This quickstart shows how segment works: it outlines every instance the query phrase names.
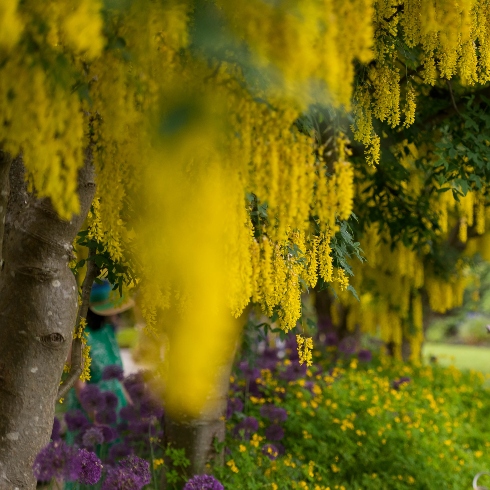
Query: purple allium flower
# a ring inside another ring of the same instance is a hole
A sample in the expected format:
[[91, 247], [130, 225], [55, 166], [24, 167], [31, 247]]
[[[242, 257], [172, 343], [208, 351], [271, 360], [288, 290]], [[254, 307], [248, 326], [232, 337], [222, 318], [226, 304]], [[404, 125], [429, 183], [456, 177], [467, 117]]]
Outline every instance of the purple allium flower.
[[104, 381], [115, 379], [122, 381], [124, 378], [123, 368], [120, 366], [115, 364], [113, 365], [106, 366], [103, 370], [102, 375], [102, 380], [106, 380]]
[[359, 361], [364, 362], [370, 362], [372, 359], [372, 355], [371, 351], [366, 349], [363, 349], [358, 352], [358, 357]]
[[355, 338], [351, 336], [349, 336], [341, 340], [338, 347], [340, 352], [341, 352], [346, 355], [349, 356], [354, 354], [356, 350], [356, 343], [357, 343]]
[[116, 423], [117, 421], [117, 415], [114, 409], [107, 409], [109, 410], [104, 410], [100, 412], [96, 412], [95, 419], [96, 422], [100, 424], [104, 424], [111, 425]]
[[275, 460], [279, 454], [279, 451], [275, 445], [268, 443], [269, 444], [265, 444], [262, 448], [262, 453], [267, 456], [270, 460]]
[[152, 422], [156, 419], [145, 419], [147, 420], [142, 420], [134, 422], [130, 422], [128, 429], [132, 435], [139, 436], [145, 436], [154, 435], [155, 429]]
[[87, 429], [84, 433], [82, 439], [83, 445], [89, 448], [92, 448], [104, 442], [104, 437], [102, 429], [98, 427], [94, 426]]
[[139, 421], [141, 417], [137, 409], [132, 405], [128, 405], [126, 406], [121, 408], [119, 412], [121, 419], [129, 421]]
[[163, 415], [163, 407], [160, 401], [159, 401], [152, 396], [148, 394], [140, 401], [140, 413], [141, 417], [145, 418], [149, 418], [154, 417], [160, 419]]
[[268, 359], [277, 360], [277, 354], [278, 352], [276, 348], [268, 347], [266, 347], [263, 352], [262, 354], [262, 358]]
[[106, 404], [106, 409], [113, 410], [117, 408], [118, 403], [118, 399], [116, 395], [113, 392], [109, 391], [104, 391], [103, 394], [105, 398]]
[[224, 490], [223, 486], [217, 479], [210, 475], [196, 475], [190, 479], [184, 486], [183, 490]]
[[87, 384], [81, 391], [79, 396], [80, 402], [82, 406], [86, 411], [90, 413], [94, 411], [100, 411], [104, 410], [106, 405], [106, 401], [105, 397], [97, 386], [93, 384]]
[[260, 377], [260, 371], [261, 370], [256, 367], [251, 367], [248, 362], [249, 361], [244, 361], [240, 362], [238, 367], [242, 372], [244, 377], [248, 379], [252, 379], [254, 380]]
[[242, 437], [242, 430], [244, 439], [249, 439], [252, 433], [257, 432], [259, 425], [257, 419], [254, 417], [246, 417], [236, 425], [234, 429], [234, 434], [238, 437]]
[[259, 369], [255, 367], [250, 367], [247, 361], [240, 362], [238, 367], [242, 372], [248, 383], [248, 391], [250, 395], [255, 396], [261, 396], [261, 386], [257, 383], [257, 379], [260, 379], [261, 373]]
[[409, 383], [412, 381], [410, 377], [402, 376], [404, 377], [401, 377], [397, 380], [393, 381], [392, 385], [393, 389], [398, 390], [402, 384]]
[[299, 359], [299, 356], [297, 350], [297, 344], [296, 337], [294, 334], [290, 334], [286, 337], [285, 342], [285, 348], [291, 360], [295, 360]]
[[60, 440], [61, 436], [60, 433], [61, 425], [59, 419], [56, 417], [54, 417], [52, 431], [50, 439], [54, 441], [59, 440]]
[[131, 374], [124, 378], [123, 383], [126, 389], [130, 388], [133, 384], [143, 384], [145, 383], [144, 374], [142, 371], [140, 371]]
[[129, 425], [127, 421], [126, 420], [122, 420], [122, 421], [118, 423], [116, 427], [118, 432], [121, 433], [127, 430], [128, 430]]
[[101, 490], [142, 490], [143, 485], [140, 481], [137, 476], [126, 470], [123, 468], [118, 467], [114, 468], [110, 468], [107, 472], [107, 475], [102, 485]]
[[80, 461], [81, 468], [79, 473], [78, 480], [80, 483], [92, 485], [96, 484], [100, 479], [102, 471], [102, 466], [101, 461], [94, 452], [88, 451], [85, 449], [80, 449], [78, 453], [78, 457]]
[[229, 419], [236, 412], [242, 412], [244, 406], [242, 400], [238, 398], [231, 398], [233, 399], [228, 399], [227, 405], [226, 418]]
[[276, 348], [266, 347], [261, 355], [258, 360], [259, 366], [262, 369], [268, 369], [272, 371], [275, 369], [278, 361], [278, 352]]
[[268, 440], [275, 441], [279, 441], [283, 439], [284, 437], [284, 431], [282, 427], [276, 424], [271, 425], [265, 429], [265, 435]]
[[302, 378], [306, 375], [307, 367], [305, 363], [303, 365], [299, 365], [299, 363], [294, 363], [289, 365], [285, 370], [279, 373], [279, 377], [284, 380], [289, 381], [294, 381], [300, 378]]
[[131, 375], [124, 379], [124, 385], [131, 398], [134, 402], [139, 400], [144, 396], [146, 391], [143, 374], [139, 372]]
[[328, 346], [337, 346], [339, 342], [337, 334], [335, 331], [331, 331], [325, 334], [325, 344]]
[[263, 388], [261, 384], [257, 383], [256, 379], [250, 379], [248, 385], [248, 391], [250, 396], [261, 397], [263, 396]]
[[128, 456], [132, 454], [132, 450], [130, 446], [129, 446], [125, 443], [115, 443], [109, 450], [109, 460], [114, 463], [119, 460]]
[[270, 404], [266, 404], [261, 407], [260, 412], [261, 416], [268, 419], [273, 422], [277, 423], [286, 421], [288, 417], [286, 409]]
[[86, 428], [90, 423], [82, 411], [78, 409], [72, 410], [65, 413], [65, 419], [67, 426], [68, 430], [75, 432], [80, 430]]
[[49, 481], [53, 478], [62, 478], [66, 481], [75, 481], [78, 477], [81, 469], [81, 465], [80, 461], [77, 457], [77, 453], [76, 449], [65, 444], [62, 440], [49, 442], [38, 454], [35, 459], [33, 466], [33, 472], [36, 478], [41, 481]]
[[118, 462], [118, 467], [123, 469], [128, 472], [136, 476], [142, 485], [146, 485], [151, 482], [151, 477], [149, 465], [149, 462], [133, 454], [123, 459]]
[[108, 443], [114, 441], [118, 436], [117, 431], [112, 427], [105, 425], [99, 425], [98, 428], [100, 428], [104, 437], [104, 442]]

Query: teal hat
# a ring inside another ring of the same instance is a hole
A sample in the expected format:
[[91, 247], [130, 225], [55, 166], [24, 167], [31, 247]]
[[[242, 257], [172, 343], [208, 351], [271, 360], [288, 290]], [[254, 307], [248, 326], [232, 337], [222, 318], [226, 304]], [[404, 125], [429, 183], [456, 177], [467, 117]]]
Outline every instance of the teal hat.
[[94, 283], [92, 287], [89, 302], [89, 307], [91, 311], [101, 316], [108, 316], [120, 313], [134, 307], [134, 300], [125, 296], [124, 293], [121, 297], [118, 292], [114, 291], [110, 283], [106, 279], [101, 283]]

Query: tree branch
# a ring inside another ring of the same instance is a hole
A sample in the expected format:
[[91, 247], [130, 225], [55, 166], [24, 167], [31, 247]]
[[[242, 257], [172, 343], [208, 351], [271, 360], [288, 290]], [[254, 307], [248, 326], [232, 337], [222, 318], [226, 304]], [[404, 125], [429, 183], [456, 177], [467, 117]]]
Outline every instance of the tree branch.
[[[86, 163], [79, 173], [79, 196], [82, 209], [88, 210], [95, 194], [95, 181], [94, 168], [92, 164], [92, 153], [90, 147], [86, 154]], [[58, 393], [58, 399], [63, 398], [76, 381], [80, 376], [83, 370], [83, 346], [81, 338], [73, 338], [71, 348], [71, 360], [70, 371], [66, 380], [59, 388]], [[90, 294], [92, 285], [99, 272], [99, 270], [94, 261], [90, 259], [96, 253], [90, 250], [87, 262], [87, 271], [82, 286], [82, 296], [75, 323], [75, 328], [78, 329], [82, 318], [86, 319], [88, 310]], [[78, 229], [82, 226], [82, 221], [79, 222]], [[82, 216], [85, 220], [86, 213]]]
[[[77, 336], [72, 340], [71, 353], [71, 361], [70, 370], [67, 378], [64, 383], [60, 386], [58, 393], [58, 398], [64, 397], [69, 390], [80, 376], [83, 370], [83, 344], [81, 339]], [[78, 311], [75, 329], [78, 329], [81, 319], [86, 319], [88, 311], [91, 288], [93, 283], [99, 272], [99, 270], [93, 259], [95, 253], [91, 248], [87, 261], [87, 271], [82, 285], [81, 304]]]
[[460, 117], [461, 115], [461, 114], [455, 100], [454, 95], [452, 88], [452, 85], [449, 79], [447, 80], [446, 80], [448, 88], [449, 88], [450, 95], [453, 106], [457, 114], [459, 114]]

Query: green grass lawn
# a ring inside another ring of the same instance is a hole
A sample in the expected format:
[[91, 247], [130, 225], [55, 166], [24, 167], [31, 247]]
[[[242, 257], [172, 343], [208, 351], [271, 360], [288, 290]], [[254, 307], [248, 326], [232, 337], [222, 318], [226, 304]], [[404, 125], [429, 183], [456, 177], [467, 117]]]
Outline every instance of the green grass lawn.
[[484, 373], [490, 373], [490, 348], [486, 347], [471, 346], [465, 345], [457, 345], [440, 343], [426, 342], [423, 349], [423, 353], [424, 359], [428, 360], [430, 356], [436, 356], [441, 365], [448, 365], [453, 364], [460, 369], [472, 369], [480, 371]]

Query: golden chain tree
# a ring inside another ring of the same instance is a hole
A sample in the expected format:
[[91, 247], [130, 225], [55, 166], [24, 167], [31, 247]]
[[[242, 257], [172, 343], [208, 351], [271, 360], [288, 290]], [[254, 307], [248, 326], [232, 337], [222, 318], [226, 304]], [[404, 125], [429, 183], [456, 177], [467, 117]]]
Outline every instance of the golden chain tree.
[[[363, 176], [353, 165], [347, 137], [335, 131], [328, 146], [317, 133], [303, 130], [300, 120], [313, 104], [353, 110], [353, 136], [366, 146], [366, 171], [375, 174], [382, 144], [378, 121], [401, 131], [414, 123], [418, 97], [427, 96], [429, 87], [456, 76], [463, 84], [486, 83], [489, 78], [488, 30], [490, 14], [486, 0], [459, 2], [336, 0], [206, 2], [177, 0], [128, 2], [6, 0], [0, 7], [0, 148], [11, 156], [21, 155], [29, 187], [38, 198], [49, 198], [60, 217], [68, 220], [81, 210], [77, 194], [77, 174], [83, 168], [87, 149], [93, 157], [97, 189], [89, 219], [88, 237], [105, 244], [105, 251], [115, 263], [125, 265], [131, 251], [137, 259], [141, 303], [149, 328], [167, 337], [163, 381], [168, 413], [201, 417], [219, 372], [232, 358], [240, 330], [235, 320], [252, 300], [268, 315], [277, 314], [281, 329], [293, 329], [301, 315], [301, 292], [316, 285], [318, 278], [342, 292], [349, 288], [349, 268], [333, 246], [341, 221], [350, 218], [356, 194], [363, 190]], [[421, 272], [420, 255], [401, 245], [392, 260], [380, 262], [386, 251], [377, 242], [374, 222], [363, 245], [371, 266], [398, 276], [395, 291], [379, 290], [378, 310], [390, 320], [382, 323], [383, 336], [398, 339], [401, 331], [388, 306], [411, 312], [419, 326], [419, 299], [405, 295], [403, 287], [438, 289], [437, 278]], [[482, 203], [482, 193], [468, 193], [463, 205], [442, 192], [434, 202], [440, 211], [442, 231], [446, 215], [459, 212], [469, 227], [474, 216], [470, 202]], [[414, 156], [399, 157], [400, 164], [414, 177], [409, 183], [417, 190], [416, 158], [429, 158], [430, 148], [413, 148]], [[356, 288], [364, 295], [361, 279], [371, 272], [356, 271]], [[457, 299], [462, 287], [455, 283], [452, 296]], [[370, 299], [363, 295], [360, 312]], [[482, 224], [480, 209], [474, 221]]]

